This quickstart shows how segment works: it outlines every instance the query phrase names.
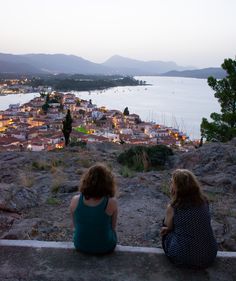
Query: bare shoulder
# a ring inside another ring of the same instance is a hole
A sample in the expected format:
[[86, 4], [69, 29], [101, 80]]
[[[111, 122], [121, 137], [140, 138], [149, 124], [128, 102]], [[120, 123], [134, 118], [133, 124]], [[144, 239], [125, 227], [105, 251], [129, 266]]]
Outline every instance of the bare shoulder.
[[167, 207], [166, 212], [169, 214], [173, 214], [174, 212], [174, 208], [170, 205], [172, 204], [168, 204]]
[[70, 211], [73, 212], [74, 212], [74, 211], [76, 208], [77, 207], [80, 196], [80, 194], [74, 196], [73, 197], [70, 204]]
[[117, 199], [115, 197], [111, 197], [111, 199], [110, 197], [108, 203], [113, 205], [117, 205]]
[[108, 215], [112, 215], [115, 211], [116, 212], [118, 207], [117, 200], [115, 197], [111, 197], [113, 198], [109, 198], [106, 210], [106, 212]]

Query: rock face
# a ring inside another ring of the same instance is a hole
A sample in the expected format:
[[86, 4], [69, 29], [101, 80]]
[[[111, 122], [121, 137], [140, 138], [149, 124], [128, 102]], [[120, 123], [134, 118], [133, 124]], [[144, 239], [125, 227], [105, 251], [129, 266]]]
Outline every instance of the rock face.
[[103, 162], [113, 169], [117, 182], [119, 210], [118, 225], [118, 233], [119, 243], [125, 245], [148, 246], [161, 246], [159, 233], [166, 206], [169, 201], [168, 193], [170, 180], [172, 171], [177, 168], [186, 168], [192, 170], [201, 182], [203, 189], [209, 198], [212, 217], [212, 225], [220, 249], [231, 250], [236, 250], [236, 139], [226, 144], [219, 143], [205, 144], [200, 148], [184, 153], [176, 152], [171, 161], [172, 168], [162, 171], [151, 171], [143, 173], [132, 173], [122, 176], [122, 168], [116, 160], [119, 153], [123, 151], [123, 147], [118, 145], [91, 145], [87, 148], [79, 148], [67, 149], [61, 152], [12, 152], [0, 153], [0, 238], [11, 239], [68, 240], [72, 240], [72, 230], [69, 209], [70, 200], [77, 192], [81, 176], [88, 167], [97, 162]]
[[18, 186], [16, 184], [12, 184], [0, 183], [0, 209], [5, 211], [14, 212], [18, 212], [26, 208], [38, 206], [38, 196], [37, 191], [26, 187]]

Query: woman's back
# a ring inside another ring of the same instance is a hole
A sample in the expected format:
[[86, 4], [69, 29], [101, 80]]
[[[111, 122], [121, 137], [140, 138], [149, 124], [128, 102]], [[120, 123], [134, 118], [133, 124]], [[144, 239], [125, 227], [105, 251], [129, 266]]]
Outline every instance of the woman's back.
[[84, 252], [91, 253], [105, 253], [113, 250], [116, 245], [117, 240], [115, 231], [112, 228], [112, 218], [106, 212], [106, 210], [109, 198], [104, 196], [101, 201], [95, 206], [90, 206], [85, 203], [85, 197], [81, 194], [79, 198], [79, 201], [73, 216], [75, 228], [74, 237], [74, 243], [76, 248]]
[[165, 243], [165, 247], [166, 253], [175, 263], [180, 265], [182, 264], [191, 266], [204, 267], [209, 265], [214, 259], [216, 255], [217, 251], [217, 245], [213, 233], [210, 222], [209, 205], [205, 203], [198, 206], [194, 206], [183, 208], [174, 208], [173, 226], [173, 230], [166, 236]]

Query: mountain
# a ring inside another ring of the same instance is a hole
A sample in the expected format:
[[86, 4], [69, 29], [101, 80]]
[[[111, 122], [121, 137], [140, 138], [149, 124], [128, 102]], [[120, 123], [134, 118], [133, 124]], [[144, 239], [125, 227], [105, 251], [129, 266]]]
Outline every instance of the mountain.
[[92, 74], [108, 74], [110, 73], [110, 69], [106, 67], [96, 63], [91, 62], [80, 57], [73, 55], [56, 54], [52, 55], [42, 54], [28, 54], [30, 55], [25, 55], [31, 62], [34, 65], [45, 71], [56, 73], [69, 73]]
[[191, 67], [185, 68], [187, 67], [178, 66], [175, 62], [151, 61], [144, 61], [132, 59], [124, 57], [118, 55], [114, 55], [116, 56], [113, 56], [103, 63], [104, 66], [109, 67], [114, 69], [115, 73], [120, 73], [128, 75], [158, 75], [165, 72], [173, 70], [182, 70], [191, 69]]
[[171, 71], [161, 74], [161, 76], [178, 77], [185, 77], [196, 78], [200, 78], [205, 79], [211, 76], [215, 77], [217, 79], [221, 79], [225, 77], [226, 76], [226, 72], [223, 69], [219, 68], [206, 68], [202, 69], [191, 70], [179, 71]]
[[[18, 55], [6, 54], [0, 53], [0, 61], [10, 64], [12, 63], [17, 64], [21, 64], [22, 68], [16, 67], [14, 70], [14, 65], [12, 65], [14, 72], [18, 72], [23, 73], [27, 72], [32, 73], [29, 68], [30, 65], [34, 68], [33, 72], [56, 73], [68, 73], [73, 74], [71, 73], [90, 74], [111, 74], [113, 71], [107, 67], [100, 64], [94, 63], [79, 57], [73, 55], [55, 54], [36, 54]], [[23, 64], [27, 65], [24, 70]], [[3, 69], [3, 72], [8, 72]]]
[[43, 72], [39, 69], [29, 64], [25, 63], [17, 63], [5, 61], [1, 61], [0, 59], [0, 73], [13, 73], [30, 74], [37, 73], [41, 73]]
[[225, 72], [220, 68], [193, 69], [193, 67], [185, 67], [177, 65], [175, 62], [153, 61], [144, 61], [132, 59], [116, 55], [110, 58], [102, 64], [94, 63], [83, 58], [74, 55], [56, 54], [36, 54], [16, 55], [0, 53], [0, 73], [16, 73], [20, 74], [49, 73], [56, 74], [60, 73], [71, 74], [93, 74], [108, 75], [112, 74], [131, 75], [154, 75], [171, 76], [184, 77], [205, 78], [212, 76], [219, 78], [225, 77]]

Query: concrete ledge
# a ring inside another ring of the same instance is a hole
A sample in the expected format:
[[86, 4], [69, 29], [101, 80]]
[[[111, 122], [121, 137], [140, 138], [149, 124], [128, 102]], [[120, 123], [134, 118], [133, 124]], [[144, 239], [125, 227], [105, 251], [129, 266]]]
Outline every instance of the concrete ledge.
[[[44, 248], [65, 249], [74, 249], [74, 246], [72, 242], [64, 242], [48, 241], [28, 240], [10, 240], [0, 239], [0, 247], [3, 246], [27, 247], [36, 248]], [[125, 252], [142, 253], [146, 253], [163, 254], [164, 253], [162, 249], [157, 248], [145, 247], [141, 247], [125, 246], [117, 245], [115, 252]]]
[[[49, 241], [27, 240], [10, 240], [0, 239], [0, 247], [3, 246], [27, 247], [36, 248], [44, 248], [65, 249], [74, 249], [74, 246], [72, 242], [63, 242]], [[164, 254], [163, 250], [159, 248], [149, 247], [141, 247], [127, 246], [117, 245], [116, 250], [114, 251], [119, 252], [142, 253], [153, 254]], [[218, 251], [217, 256], [217, 257], [224, 258], [236, 258], [236, 252], [235, 252]]]
[[72, 242], [54, 242], [30, 240], [0, 240], [0, 281], [84, 281], [158, 281], [236, 281], [236, 252], [219, 252], [215, 263], [207, 269], [201, 270], [197, 270], [178, 268], [171, 264], [164, 254], [162, 250], [157, 248], [137, 247], [124, 246], [118, 245], [114, 253], [103, 256], [96, 256], [86, 255], [75, 251]]

